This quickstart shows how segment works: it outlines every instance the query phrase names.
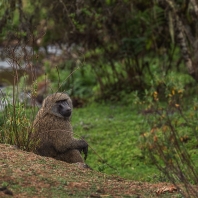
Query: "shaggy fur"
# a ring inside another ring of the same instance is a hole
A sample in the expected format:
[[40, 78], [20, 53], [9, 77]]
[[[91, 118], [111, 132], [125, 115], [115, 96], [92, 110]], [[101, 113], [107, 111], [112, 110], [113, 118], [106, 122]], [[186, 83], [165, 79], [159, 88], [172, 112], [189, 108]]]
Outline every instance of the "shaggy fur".
[[58, 160], [64, 161], [69, 163], [84, 162], [84, 161], [80, 153], [81, 150], [83, 150], [85, 154], [85, 159], [86, 157], [88, 145], [84, 140], [78, 140], [73, 137], [73, 131], [72, 127], [70, 123], [70, 117], [72, 116], [67, 117], [63, 117], [58, 111], [56, 106], [56, 102], [66, 100], [72, 110], [72, 102], [70, 98], [67, 94], [61, 93], [56, 93], [47, 97], [44, 101], [42, 107], [37, 114], [33, 124], [34, 130], [34, 136], [39, 142], [35, 152], [40, 155], [54, 158]]

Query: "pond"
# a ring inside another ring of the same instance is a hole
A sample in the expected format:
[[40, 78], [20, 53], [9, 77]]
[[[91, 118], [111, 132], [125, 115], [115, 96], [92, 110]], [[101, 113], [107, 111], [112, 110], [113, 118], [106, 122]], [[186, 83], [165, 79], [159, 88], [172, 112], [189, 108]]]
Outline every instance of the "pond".
[[[18, 46], [19, 47], [14, 47], [9, 49], [5, 49], [1, 47], [0, 48], [0, 111], [2, 111], [7, 103], [12, 100], [12, 92], [8, 95], [6, 94], [6, 98], [10, 99], [8, 100], [10, 101], [5, 101], [5, 94], [6, 92], [7, 94], [7, 89], [11, 90], [14, 85], [16, 88], [22, 76], [27, 75], [27, 77], [26, 81], [27, 85], [31, 85], [34, 80], [39, 76], [43, 74], [42, 67], [43, 64], [34, 64], [30, 61], [32, 58], [36, 53], [34, 53], [32, 48], [27, 46], [28, 47], [24, 47]], [[59, 46], [55, 46], [51, 45], [46, 48], [40, 47], [38, 51], [38, 54], [42, 54], [43, 59], [52, 56], [58, 57], [62, 55], [65, 48], [64, 45], [62, 50]], [[23, 94], [27, 95], [27, 94], [22, 91], [18, 95]], [[28, 98], [30, 94], [31, 95], [28, 91]], [[6, 51], [6, 53], [3, 52]]]
[[[9, 56], [13, 56], [13, 59], [19, 57], [23, 57], [24, 60], [32, 56], [34, 53], [32, 48], [27, 46], [25, 47], [18, 46], [16, 49], [12, 50], [12, 49], [8, 52], [4, 53], [5, 49], [1, 47], [0, 48], [0, 87], [3, 87], [7, 85], [11, 85], [15, 84], [16, 85], [21, 76], [23, 76], [26, 72], [27, 76], [29, 72], [30, 74], [30, 68], [27, 67], [25, 61], [22, 66], [21, 64], [19, 69], [18, 65], [17, 67], [17, 76], [16, 73], [16, 69], [13, 69], [12, 66], [13, 63], [10, 63], [10, 60], [8, 59], [8, 55], [5, 54], [9, 54]], [[63, 54], [63, 51], [67, 49], [68, 50], [67, 46], [61, 46], [61, 48], [58, 46], [54, 45], [50, 45], [45, 48], [45, 49], [42, 47], [39, 48], [38, 53], [42, 53], [43, 58], [45, 58], [52, 55], [57, 57]], [[37, 70], [36, 72], [40, 72], [38, 70], [42, 68], [40, 68], [36, 66], [33, 68]], [[29, 61], [27, 65], [30, 65]]]
[[19, 79], [20, 79], [20, 77], [24, 75], [25, 71], [24, 69], [18, 69], [17, 71], [18, 79], [16, 79], [16, 74], [14, 74], [14, 71], [11, 66], [7, 60], [0, 60], [0, 87], [4, 87], [8, 85], [12, 85], [17, 84]]

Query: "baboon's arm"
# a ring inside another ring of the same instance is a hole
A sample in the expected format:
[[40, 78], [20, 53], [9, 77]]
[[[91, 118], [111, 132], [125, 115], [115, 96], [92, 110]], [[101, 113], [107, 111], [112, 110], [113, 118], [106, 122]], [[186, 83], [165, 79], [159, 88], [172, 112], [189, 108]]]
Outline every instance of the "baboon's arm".
[[71, 137], [66, 137], [68, 138], [61, 136], [63, 137], [58, 137], [57, 138], [58, 134], [56, 134], [56, 140], [60, 140], [54, 142], [54, 146], [57, 151], [57, 152], [62, 153], [64, 153], [68, 151], [69, 150], [76, 149], [80, 151], [80, 152], [84, 151], [83, 152], [85, 156], [84, 158], [86, 159], [87, 157], [88, 149], [88, 145], [86, 141], [82, 139], [76, 139], [70, 136]]
[[80, 151], [81, 152], [83, 152], [85, 156], [84, 157], [85, 161], [86, 160], [88, 152], [88, 145], [86, 141], [82, 139], [79, 140], [74, 138], [70, 146], [71, 146], [72, 149], [76, 149]]

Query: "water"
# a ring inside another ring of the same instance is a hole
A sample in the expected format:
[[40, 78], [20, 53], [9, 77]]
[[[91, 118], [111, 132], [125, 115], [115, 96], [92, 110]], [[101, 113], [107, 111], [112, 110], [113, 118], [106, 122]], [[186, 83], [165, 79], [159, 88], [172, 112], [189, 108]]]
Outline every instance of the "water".
[[4, 110], [6, 106], [7, 104], [8, 106], [9, 100], [8, 102], [8, 97], [6, 100], [5, 88], [2, 88], [1, 86], [0, 91], [0, 112]]
[[8, 62], [8, 59], [4, 60], [0, 60], [0, 71], [4, 69], [6, 69], [10, 68], [10, 66]]
[[[18, 83], [21, 77], [25, 74], [30, 76], [32, 74], [28, 73], [29, 69], [24, 67], [26, 67], [26, 63], [19, 63], [20, 65], [20, 69], [17, 65], [17, 70], [12, 68], [12, 66], [15, 66], [9, 58], [12, 54], [12, 48], [10, 52], [9, 53], [7, 49], [0, 47], [0, 111], [2, 111], [5, 107], [12, 99], [11, 97], [6, 96], [9, 100], [5, 100], [5, 95], [3, 93], [8, 87], [13, 86], [17, 86]], [[45, 56], [53, 55], [58, 57], [58, 56], [62, 55], [64, 50], [66, 50], [70, 51], [73, 47], [72, 45], [70, 48], [66, 45], [62, 45], [61, 48], [58, 46], [54, 45], [50, 45], [45, 49], [41, 46], [38, 53], [42, 53]], [[25, 61], [26, 57], [31, 59], [31, 57], [34, 53], [32, 48], [28, 46], [23, 47], [19, 46], [17, 46], [14, 50], [14, 58], [19, 58], [20, 60], [24, 59]], [[28, 97], [26, 95], [25, 99], [21, 98], [19, 99], [23, 100], [27, 100]], [[42, 68], [36, 68], [35, 66], [35, 69], [39, 70]], [[27, 65], [31, 64], [30, 60]], [[37, 71], [38, 73], [41, 71]], [[37, 73], [33, 74], [36, 75], [36, 74]]]
[[[0, 87], [8, 85], [13, 85], [14, 81], [14, 72], [16, 72], [16, 71], [13, 71], [12, 66], [13, 64], [8, 57], [8, 56], [12, 55], [12, 50], [9, 52], [4, 53], [5, 49], [0, 47], [0, 53], [2, 58], [0, 58]], [[63, 54], [63, 50], [67, 50], [66, 49], [69, 51], [68, 46], [64, 45], [60, 46], [64, 49], [62, 50], [60, 47], [55, 45], [51, 45], [47, 46], [46, 50], [42, 47], [41, 46], [38, 53], [41, 53], [45, 55], [43, 56], [52, 55], [59, 56]], [[19, 57], [21, 57], [18, 59], [25, 59], [26, 57], [31, 59], [31, 57], [34, 53], [32, 48], [28, 46], [24, 47], [18, 46], [14, 51], [14, 56]], [[18, 76], [19, 74], [19, 78], [23, 75], [25, 70], [21, 69], [26, 67], [26, 63], [24, 62], [22, 65], [20, 62], [20, 69], [17, 70]], [[31, 60], [30, 62], [29, 60], [27, 65], [31, 64]]]

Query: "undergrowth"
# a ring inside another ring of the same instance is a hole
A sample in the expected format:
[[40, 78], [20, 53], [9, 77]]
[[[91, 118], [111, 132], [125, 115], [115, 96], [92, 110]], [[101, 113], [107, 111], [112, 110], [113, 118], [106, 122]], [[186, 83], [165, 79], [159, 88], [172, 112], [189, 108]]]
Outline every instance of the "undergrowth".
[[[197, 143], [198, 138], [197, 134], [198, 100], [197, 96], [188, 96], [185, 80], [180, 78], [173, 72], [168, 75], [160, 78], [159, 73], [150, 83], [150, 87], [143, 92], [121, 93], [123, 100], [119, 102], [106, 102], [94, 103], [88, 104], [82, 108], [74, 109], [73, 113], [72, 122], [75, 137], [82, 137], [89, 143], [89, 149], [88, 158], [86, 162], [89, 166], [96, 170], [110, 174], [115, 174], [126, 178], [140, 181], [159, 182], [170, 181], [176, 185], [179, 183], [184, 183], [188, 192], [190, 184], [198, 184], [197, 169], [198, 156], [197, 151], [198, 144]], [[15, 145], [19, 148], [27, 151], [35, 149], [36, 143], [31, 141], [31, 135], [33, 132], [32, 121], [37, 109], [34, 103], [26, 107], [26, 104], [18, 100], [19, 89], [18, 88], [19, 84], [14, 84], [13, 93], [11, 103], [7, 97], [3, 98], [8, 104], [1, 116], [0, 137], [0, 142]], [[35, 80], [31, 88], [32, 99], [37, 94], [35, 84], [38, 82]], [[17, 73], [18, 61], [16, 64], [16, 59], [11, 59], [14, 71]], [[59, 82], [57, 86], [64, 83], [62, 80], [63, 76], [59, 75]], [[90, 78], [85, 87], [95, 82]], [[83, 95], [84, 91], [77, 96]], [[81, 83], [77, 86], [81, 87]], [[92, 91], [88, 94], [91, 95]]]
[[[167, 176], [168, 180], [175, 184], [179, 190], [178, 183], [184, 183], [187, 192], [192, 191], [191, 184], [198, 184], [198, 179], [197, 174], [198, 170], [197, 163], [198, 159], [197, 148], [197, 142], [198, 138], [197, 133], [197, 97], [196, 95], [184, 97], [184, 95], [187, 95], [188, 91], [184, 83], [179, 76], [173, 75], [170, 74], [159, 81], [155, 79], [151, 83], [151, 89], [145, 91], [144, 99], [141, 99], [137, 96], [136, 104], [141, 106], [144, 109], [145, 121], [144, 125], [145, 131], [144, 128], [141, 134], [142, 149], [152, 162], [163, 174]], [[163, 84], [163, 87], [160, 93], [159, 85]], [[193, 191], [195, 198], [198, 194], [198, 192]]]

